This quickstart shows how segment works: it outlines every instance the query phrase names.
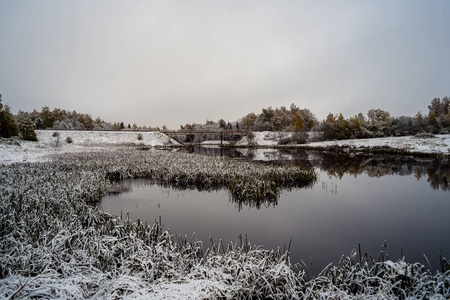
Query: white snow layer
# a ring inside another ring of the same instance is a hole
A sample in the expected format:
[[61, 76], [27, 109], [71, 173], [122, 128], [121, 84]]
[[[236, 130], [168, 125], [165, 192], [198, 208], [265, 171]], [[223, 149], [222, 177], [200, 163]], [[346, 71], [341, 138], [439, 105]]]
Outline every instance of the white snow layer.
[[[119, 146], [130, 145], [156, 146], [179, 145], [177, 141], [160, 132], [142, 132], [120, 131], [64, 131], [42, 130], [36, 130], [38, 142], [25, 141], [16, 139], [5, 142], [0, 142], [0, 163], [7, 164], [17, 162], [35, 162], [48, 160], [51, 155], [60, 153], [94, 151], [109, 150], [111, 145]], [[66, 140], [69, 136], [73, 142], [69, 143]], [[53, 136], [56, 131], [60, 136]], [[142, 139], [137, 139], [139, 134]]]

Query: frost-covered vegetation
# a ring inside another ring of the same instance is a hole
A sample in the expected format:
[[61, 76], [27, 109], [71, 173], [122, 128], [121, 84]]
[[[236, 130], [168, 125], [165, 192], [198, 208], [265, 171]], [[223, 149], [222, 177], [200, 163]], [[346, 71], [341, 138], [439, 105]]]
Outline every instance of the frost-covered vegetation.
[[70, 130], [116, 130], [131, 129], [135, 130], [146, 129], [152, 129], [146, 126], [139, 127], [135, 124], [126, 126], [123, 122], [116, 122], [112, 123], [104, 121], [98, 117], [94, 120], [91, 115], [86, 113], [80, 113], [63, 109], [55, 108], [51, 111], [49, 107], [45, 106], [40, 111], [34, 110], [30, 112], [19, 111], [17, 117], [27, 118], [35, 124], [36, 129]]
[[292, 266], [289, 259], [289, 249], [270, 251], [250, 245], [245, 236], [240, 236], [234, 244], [213, 244], [204, 254], [202, 241], [191, 238], [173, 236], [162, 228], [160, 220], [150, 223], [142, 219], [132, 224], [127, 214], [116, 217], [101, 211], [95, 204], [104, 193], [117, 191], [117, 180], [136, 177], [155, 178], [178, 187], [206, 189], [227, 188], [236, 199], [273, 199], [281, 189], [306, 185], [315, 179], [314, 172], [293, 166], [269, 166], [195, 155], [122, 149], [117, 151], [60, 155], [51, 162], [2, 165], [0, 172], [0, 297], [25, 299], [38, 298], [114, 299], [123, 297], [144, 299], [169, 297], [173, 298], [180, 289], [192, 289], [188, 296], [194, 299], [217, 298], [238, 299], [249, 298], [298, 299], [333, 298], [347, 299], [358, 298], [376, 299], [433, 297], [444, 299], [450, 297], [450, 268], [448, 262], [442, 257], [440, 272], [432, 274], [419, 264], [385, 261], [383, 257], [374, 260], [355, 251], [337, 266], [329, 266], [318, 276], [312, 279], [306, 266]]
[[[450, 130], [450, 101], [448, 97], [433, 99], [428, 107], [428, 114], [423, 114], [419, 111], [415, 116], [393, 116], [387, 111], [380, 109], [369, 109], [366, 115], [362, 113], [347, 118], [341, 113], [329, 113], [325, 119], [320, 122], [308, 108], [299, 109], [294, 103], [288, 108], [283, 106], [278, 108], [267, 107], [262, 109], [261, 113], [250, 113], [244, 116], [238, 122], [227, 123], [222, 119], [217, 122], [207, 120], [205, 124], [187, 124], [181, 127], [182, 131], [200, 132], [217, 131], [231, 132], [243, 130], [247, 132], [288, 132], [293, 133], [278, 140], [279, 145], [294, 144], [303, 144], [307, 142], [318, 141], [373, 138], [407, 136], [426, 133], [439, 134], [448, 134]], [[220, 139], [220, 136], [197, 135], [194, 141], [199, 142], [212, 139]], [[231, 140], [236, 138], [231, 134], [223, 138]]]

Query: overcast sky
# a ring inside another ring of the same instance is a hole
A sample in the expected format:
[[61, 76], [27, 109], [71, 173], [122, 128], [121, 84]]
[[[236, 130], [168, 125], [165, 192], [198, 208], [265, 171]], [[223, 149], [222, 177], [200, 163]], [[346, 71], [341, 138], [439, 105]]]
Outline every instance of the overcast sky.
[[287, 106], [294, 103], [301, 108], [309, 108], [320, 121], [329, 113], [343, 113], [346, 118], [373, 108], [382, 108], [395, 116], [414, 115], [419, 111], [428, 112], [427, 106], [434, 97], [450, 96], [450, 0], [399, 1], [335, 1], [211, 1], [132, 1], [79, 1], [26, 1], [0, 0], [0, 92], [3, 96], [3, 102], [10, 105], [15, 114], [19, 109], [29, 111], [47, 106], [87, 113], [107, 121], [156, 126], [166, 125], [176, 130], [182, 124], [222, 119], [234, 121], [250, 112], [261, 113], [261, 108]]

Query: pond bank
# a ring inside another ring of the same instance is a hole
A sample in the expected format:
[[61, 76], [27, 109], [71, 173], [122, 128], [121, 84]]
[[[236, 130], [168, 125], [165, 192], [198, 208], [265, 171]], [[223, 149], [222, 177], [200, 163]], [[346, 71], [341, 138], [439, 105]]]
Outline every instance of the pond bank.
[[450, 134], [427, 137], [415, 136], [393, 137], [363, 139], [359, 139], [332, 141], [312, 142], [301, 144], [279, 145], [277, 142], [291, 133], [256, 132], [254, 140], [250, 141], [245, 137], [233, 146], [247, 148], [247, 147], [262, 148], [284, 148], [293, 149], [297, 148], [335, 152], [368, 152], [377, 153], [396, 154], [440, 156], [450, 156]]
[[[118, 131], [104, 132], [82, 131], [57, 131], [60, 135], [54, 136], [54, 130], [36, 130], [38, 142], [18, 140], [18, 138], [0, 139], [0, 163], [7, 164], [18, 162], [28, 162], [49, 161], [53, 154], [85, 152], [106, 151], [119, 147], [137, 147], [143, 149], [155, 148], [174, 149], [184, 146], [160, 132], [136, 132]], [[273, 132], [254, 132], [255, 138], [249, 143], [246, 137], [234, 145], [225, 145], [224, 147], [230, 147], [238, 149], [265, 148], [287, 149], [294, 148], [311, 149], [332, 152], [350, 153], [359, 152], [366, 152], [423, 156], [433, 156], [437, 157], [450, 156], [450, 134], [444, 135], [437, 135], [431, 138], [409, 137], [397, 137], [333, 141], [317, 142], [295, 145], [278, 145], [278, 140], [291, 133]], [[221, 147], [216, 143], [207, 142], [199, 145], [206, 147]], [[71, 143], [67, 142], [67, 137], [71, 137]]]

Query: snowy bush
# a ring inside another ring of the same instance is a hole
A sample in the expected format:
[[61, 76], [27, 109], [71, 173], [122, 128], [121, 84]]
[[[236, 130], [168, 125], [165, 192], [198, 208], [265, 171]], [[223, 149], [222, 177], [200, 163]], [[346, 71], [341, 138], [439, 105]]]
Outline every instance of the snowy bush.
[[418, 133], [413, 136], [416, 138], [436, 138], [436, 136], [434, 134], [430, 133]]
[[247, 136], [248, 140], [251, 141], [255, 138], [255, 134], [251, 131], [248, 131]]
[[55, 132], [57, 131], [53, 132], [52, 137], [54, 138], [53, 142], [53, 146], [55, 147], [59, 147], [60, 146], [59, 144], [60, 136], [59, 132]]
[[37, 141], [36, 133], [35, 132], [36, 126], [34, 122], [30, 119], [27, 117], [19, 115], [17, 118], [17, 122], [20, 134], [24, 140], [35, 141]]
[[279, 139], [278, 144], [279, 145], [299, 144], [306, 144], [308, 139], [308, 133], [304, 133], [303, 132], [299, 133], [295, 133], [290, 136], [286, 136]]
[[450, 295], [450, 266], [446, 260], [441, 257], [441, 272], [438, 272], [434, 275], [420, 263], [409, 264], [402, 260], [395, 262], [385, 259], [383, 252], [386, 244], [384, 244], [377, 260], [357, 252], [356, 246], [348, 257], [343, 257], [337, 266], [328, 265], [317, 277], [305, 282], [304, 286], [301, 293], [303, 299], [331, 298], [348, 299], [441, 299], [449, 299]]

